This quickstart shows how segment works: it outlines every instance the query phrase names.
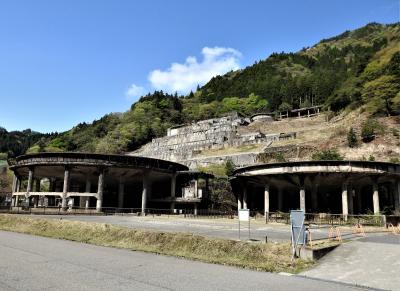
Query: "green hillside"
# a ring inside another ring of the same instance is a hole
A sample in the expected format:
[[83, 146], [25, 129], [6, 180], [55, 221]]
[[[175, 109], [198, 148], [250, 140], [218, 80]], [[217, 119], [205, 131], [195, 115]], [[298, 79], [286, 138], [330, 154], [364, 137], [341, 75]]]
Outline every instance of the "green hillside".
[[396, 115], [400, 113], [400, 23], [386, 25], [371, 23], [357, 30], [344, 32], [340, 35], [320, 41], [318, 44], [295, 53], [275, 53], [266, 59], [257, 62], [253, 65], [241, 70], [214, 77], [202, 87], [186, 96], [171, 95], [156, 91], [143, 97], [126, 112], [122, 114], [109, 114], [91, 124], [81, 123], [70, 130], [56, 136], [41, 137], [39, 142], [29, 151], [80, 151], [118, 153], [134, 150], [155, 137], [164, 135], [168, 127], [186, 122], [219, 116], [234, 110], [246, 115], [262, 111], [276, 111], [318, 104], [322, 104], [326, 110], [337, 112], [357, 108], [374, 115]]

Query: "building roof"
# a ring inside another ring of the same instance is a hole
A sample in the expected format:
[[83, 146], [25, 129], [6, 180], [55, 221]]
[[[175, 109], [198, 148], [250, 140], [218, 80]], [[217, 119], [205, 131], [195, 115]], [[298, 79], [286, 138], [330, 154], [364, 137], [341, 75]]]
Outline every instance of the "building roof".
[[16, 159], [8, 161], [11, 169], [22, 167], [40, 165], [77, 165], [100, 166], [132, 167], [137, 168], [145, 168], [157, 170], [163, 170], [172, 172], [179, 171], [184, 171], [189, 170], [187, 166], [177, 163], [169, 161], [158, 159], [144, 157], [123, 155], [109, 154], [86, 153], [74, 152], [57, 152], [53, 153], [49, 152], [43, 152], [45, 153], [30, 154], [19, 156]]

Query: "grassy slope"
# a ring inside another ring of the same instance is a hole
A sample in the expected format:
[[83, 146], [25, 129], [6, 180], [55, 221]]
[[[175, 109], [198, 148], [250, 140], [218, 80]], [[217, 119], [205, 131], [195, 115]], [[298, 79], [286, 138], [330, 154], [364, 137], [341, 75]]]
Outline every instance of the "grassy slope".
[[96, 245], [126, 249], [137, 251], [142, 251], [174, 256], [211, 263], [236, 266], [241, 267], [272, 272], [286, 272], [297, 273], [311, 266], [312, 262], [299, 259], [291, 263], [290, 244], [257, 244], [228, 240], [208, 238], [197, 235], [182, 233], [165, 233], [161, 232], [136, 230], [104, 224], [66, 221], [60, 220], [32, 218], [9, 215], [0, 215], [0, 230], [11, 231], [87, 243]]

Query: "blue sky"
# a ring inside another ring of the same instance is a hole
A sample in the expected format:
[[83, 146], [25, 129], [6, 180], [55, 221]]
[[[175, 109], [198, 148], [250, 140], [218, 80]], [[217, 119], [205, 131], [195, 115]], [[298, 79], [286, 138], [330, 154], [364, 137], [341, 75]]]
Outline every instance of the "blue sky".
[[211, 1], [159, 0], [133, 1], [91, 1], [87, 0], [41, 1], [0, 0], [0, 125], [8, 130], [21, 130], [27, 128], [43, 132], [64, 131], [82, 121], [91, 122], [107, 113], [126, 111], [139, 95], [155, 89], [185, 93], [198, 83], [203, 84], [212, 75], [247, 66], [258, 60], [268, 57], [272, 52], [295, 51], [347, 30], [357, 28], [370, 22], [391, 23], [399, 21], [399, 0], [347, 0], [325, 1], [320, 0], [230, 1], [215, 0]]

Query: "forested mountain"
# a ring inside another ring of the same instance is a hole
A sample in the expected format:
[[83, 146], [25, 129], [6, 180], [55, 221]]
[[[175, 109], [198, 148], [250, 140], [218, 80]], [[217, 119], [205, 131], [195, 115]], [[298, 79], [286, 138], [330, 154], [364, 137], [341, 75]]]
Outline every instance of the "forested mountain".
[[48, 138], [54, 135], [50, 134], [43, 134], [36, 132], [34, 132], [29, 129], [22, 131], [16, 131], [8, 132], [5, 128], [0, 127], [0, 160], [4, 160], [8, 157], [12, 157], [20, 155], [24, 153], [33, 145], [38, 142], [41, 138], [46, 137]]
[[164, 135], [169, 126], [202, 119], [216, 117], [234, 110], [246, 115], [262, 111], [270, 111], [275, 112], [317, 104], [323, 105], [325, 110], [336, 112], [360, 107], [371, 114], [380, 115], [392, 115], [400, 113], [400, 23], [386, 25], [371, 23], [359, 29], [345, 32], [340, 35], [321, 41], [312, 47], [303, 49], [295, 53], [276, 53], [244, 69], [212, 78], [207, 84], [186, 96], [172, 95], [159, 91], [144, 96], [123, 114], [109, 114], [91, 124], [81, 123], [70, 130], [55, 136], [43, 136], [30, 151], [81, 151], [118, 153], [135, 149], [156, 137]]

